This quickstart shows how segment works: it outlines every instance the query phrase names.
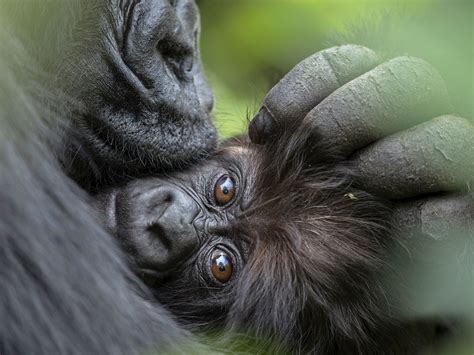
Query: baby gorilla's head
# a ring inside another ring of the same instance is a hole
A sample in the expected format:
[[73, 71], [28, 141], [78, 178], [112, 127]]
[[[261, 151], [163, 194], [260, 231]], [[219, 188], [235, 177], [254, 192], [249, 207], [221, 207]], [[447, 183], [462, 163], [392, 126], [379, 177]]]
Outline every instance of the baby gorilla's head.
[[272, 144], [261, 146], [252, 145], [246, 138], [227, 140], [211, 159], [189, 171], [162, 178], [139, 180], [100, 196], [98, 202], [101, 211], [105, 212], [107, 226], [118, 239], [130, 256], [132, 267], [153, 289], [157, 299], [185, 323], [191, 326], [250, 333], [260, 339], [302, 350], [317, 350], [323, 353], [372, 347], [379, 339], [379, 332], [387, 325], [384, 293], [379, 276], [384, 269], [391, 243], [389, 212], [383, 203], [353, 186], [350, 166], [335, 165], [330, 153], [302, 127], [292, 133], [285, 133]]

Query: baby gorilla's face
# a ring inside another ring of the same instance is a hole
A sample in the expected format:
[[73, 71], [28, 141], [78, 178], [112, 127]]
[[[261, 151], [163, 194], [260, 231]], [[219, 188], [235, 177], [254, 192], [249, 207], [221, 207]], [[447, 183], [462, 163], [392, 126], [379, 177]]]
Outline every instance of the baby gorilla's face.
[[233, 299], [231, 295], [233, 286], [240, 276], [247, 259], [251, 243], [247, 235], [242, 233], [235, 221], [243, 219], [246, 211], [251, 206], [256, 170], [250, 165], [256, 163], [256, 157], [252, 147], [236, 145], [237, 141], [222, 149], [210, 160], [191, 170], [164, 178], [152, 178], [133, 182], [121, 189], [112, 190], [98, 197], [98, 209], [104, 213], [107, 228], [116, 236], [129, 256], [132, 267], [154, 290], [158, 299], [183, 318], [195, 322], [200, 320], [205, 321], [223, 322]]
[[188, 171], [163, 178], [153, 178], [136, 181], [98, 197], [97, 203], [109, 229], [118, 239], [130, 257], [131, 266], [153, 290], [157, 299], [166, 306], [184, 323], [193, 328], [202, 326], [244, 332], [277, 344], [284, 344], [293, 350], [319, 350], [324, 354], [341, 348], [341, 344], [356, 347], [365, 342], [373, 342], [380, 324], [385, 321], [383, 305], [386, 301], [379, 277], [384, 268], [391, 242], [388, 210], [383, 203], [353, 186], [350, 168], [333, 165], [331, 156], [303, 129], [282, 137], [272, 145], [254, 146], [246, 140], [233, 139], [225, 143], [209, 161]]

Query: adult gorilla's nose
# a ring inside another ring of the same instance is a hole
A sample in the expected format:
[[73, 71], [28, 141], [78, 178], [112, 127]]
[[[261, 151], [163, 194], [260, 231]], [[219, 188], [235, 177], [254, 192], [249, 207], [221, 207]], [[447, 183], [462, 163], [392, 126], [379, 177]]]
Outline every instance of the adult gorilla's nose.
[[188, 81], [192, 80], [192, 70], [194, 65], [195, 57], [194, 50], [192, 42], [187, 43], [185, 35], [179, 33], [170, 38], [168, 38], [158, 42], [157, 49], [165, 63], [174, 74], [180, 81]]
[[194, 65], [199, 61], [198, 52], [199, 17], [197, 8], [193, 1], [185, 0], [170, 4], [169, 0], [145, 0], [136, 3], [130, 13], [126, 15], [129, 25], [124, 40], [123, 59], [127, 65], [153, 96], [163, 94], [163, 88], [169, 89], [169, 85], [175, 85], [177, 90], [182, 90], [183, 82], [192, 82]]

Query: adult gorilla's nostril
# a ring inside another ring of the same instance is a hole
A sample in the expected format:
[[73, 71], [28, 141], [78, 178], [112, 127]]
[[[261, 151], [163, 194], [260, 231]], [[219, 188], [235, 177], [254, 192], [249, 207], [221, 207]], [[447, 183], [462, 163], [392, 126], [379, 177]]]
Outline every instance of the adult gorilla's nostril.
[[187, 57], [183, 58], [181, 65], [181, 70], [184, 72], [191, 72], [193, 68], [194, 64], [194, 57], [192, 56], [185, 56]]
[[165, 62], [179, 80], [185, 81], [189, 80], [193, 77], [190, 74], [194, 65], [194, 51], [192, 45], [188, 44], [184, 41], [179, 40], [179, 38], [174, 38], [172, 39], [165, 39], [158, 42], [157, 47], [158, 52], [160, 53]]

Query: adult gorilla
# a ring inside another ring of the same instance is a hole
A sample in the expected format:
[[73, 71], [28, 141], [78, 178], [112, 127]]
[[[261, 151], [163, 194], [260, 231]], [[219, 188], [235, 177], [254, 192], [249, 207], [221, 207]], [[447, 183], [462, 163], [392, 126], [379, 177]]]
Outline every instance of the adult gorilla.
[[[0, 6], [0, 70], [2, 77], [0, 88], [0, 205], [3, 211], [0, 226], [0, 282], [2, 286], [0, 301], [0, 353], [134, 353], [152, 349], [167, 350], [193, 342], [192, 336], [180, 327], [161, 306], [152, 302], [149, 293], [128, 269], [123, 254], [101, 226], [88, 206], [87, 193], [143, 175], [183, 167], [204, 157], [214, 148], [216, 136], [208, 115], [212, 107], [212, 97], [203, 77], [197, 49], [199, 26], [197, 9], [193, 1], [173, 0], [111, 1], [80, 1], [2, 2]], [[298, 115], [288, 112], [284, 117], [293, 119], [314, 106], [324, 109], [322, 99], [341, 85], [367, 71], [360, 81], [363, 85], [348, 85], [351, 95], [362, 95], [368, 100], [375, 96], [369, 117], [386, 117], [388, 109], [393, 119], [404, 112], [401, 108], [428, 102], [435, 109], [428, 114], [435, 115], [444, 110], [438, 96], [420, 96], [416, 90], [408, 105], [402, 95], [394, 95], [388, 105], [377, 105], [381, 98], [367, 88], [367, 83], [376, 78], [383, 79], [371, 57], [360, 56], [360, 47], [349, 46], [332, 52], [335, 57], [327, 63], [335, 69], [327, 71], [316, 63], [296, 72], [290, 81], [308, 89], [317, 76], [323, 84], [312, 92], [290, 91], [292, 86], [281, 85], [275, 101], [294, 97]], [[371, 136], [369, 126], [335, 136], [364, 143], [351, 147], [356, 149], [391, 132], [384, 131]], [[353, 113], [355, 118], [367, 113], [350, 95], [332, 95], [347, 103], [333, 108]], [[391, 92], [395, 81], [402, 87], [411, 82], [410, 75], [394, 75], [388, 83], [376, 80], [378, 90]], [[432, 80], [433, 70], [416, 71], [418, 81]], [[413, 189], [404, 195], [416, 195], [424, 182], [415, 175]], [[445, 97], [443, 86], [436, 78], [431, 89]], [[376, 184], [379, 178], [369, 175], [370, 184]]]
[[209, 115], [213, 105], [212, 94], [203, 76], [198, 50], [199, 24], [198, 10], [193, 1], [112, 1], [82, 1], [8, 2], [2, 5], [2, 14], [5, 18], [7, 31], [12, 31], [26, 48], [36, 68], [49, 76], [46, 83], [51, 91], [58, 88], [70, 99], [68, 113], [60, 112], [71, 124], [67, 129], [65, 163], [68, 174], [85, 187], [121, 180], [127, 175], [173, 168], [198, 160], [215, 146], [216, 132]]

